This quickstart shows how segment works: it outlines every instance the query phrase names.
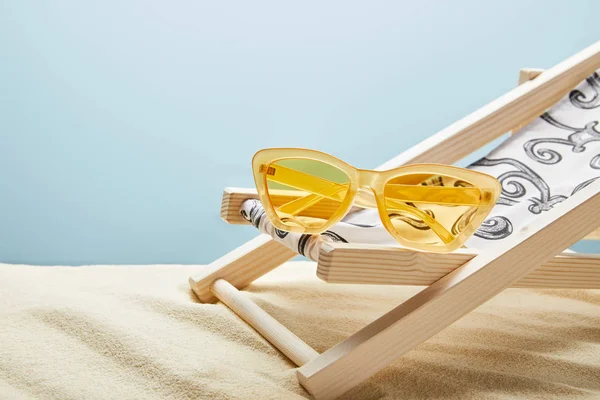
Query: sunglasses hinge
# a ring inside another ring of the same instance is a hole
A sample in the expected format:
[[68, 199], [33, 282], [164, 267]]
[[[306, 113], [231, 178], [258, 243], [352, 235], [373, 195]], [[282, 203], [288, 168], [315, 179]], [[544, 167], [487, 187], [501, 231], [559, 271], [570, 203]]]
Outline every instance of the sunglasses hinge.
[[266, 173], [266, 174], [271, 176], [275, 175], [276, 170], [275, 169], [274, 167], [267, 167], [266, 165], [262, 164], [261, 164], [259, 168], [259, 172], [262, 173]]

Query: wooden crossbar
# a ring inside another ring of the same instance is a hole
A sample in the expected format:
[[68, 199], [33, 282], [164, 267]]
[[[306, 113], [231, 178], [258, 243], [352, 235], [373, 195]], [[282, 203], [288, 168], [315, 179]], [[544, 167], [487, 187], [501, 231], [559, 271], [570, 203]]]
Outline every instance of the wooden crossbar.
[[319, 354], [307, 344], [277, 321], [251, 300], [245, 296], [236, 288], [224, 279], [217, 279], [211, 286], [211, 291], [219, 300], [225, 304], [279, 350], [298, 366], [301, 366], [312, 360], [317, 358]]

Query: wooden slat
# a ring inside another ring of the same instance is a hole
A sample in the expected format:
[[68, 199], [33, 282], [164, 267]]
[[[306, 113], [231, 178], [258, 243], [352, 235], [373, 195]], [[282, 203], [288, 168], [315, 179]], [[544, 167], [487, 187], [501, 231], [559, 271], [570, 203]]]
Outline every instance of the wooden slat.
[[600, 182], [594, 182], [557, 206], [541, 215], [531, 224], [523, 228], [493, 248], [467, 262], [394, 309], [297, 370], [299, 381], [317, 399], [334, 399], [369, 377], [387, 365], [522, 278], [600, 225]]
[[[317, 276], [328, 283], [336, 283], [403, 285], [430, 285], [477, 256], [478, 252], [470, 250], [462, 250], [449, 253], [428, 253], [402, 249], [397, 247], [356, 244], [330, 243], [324, 242], [320, 249]], [[545, 288], [575, 288], [600, 289], [600, 255], [572, 253], [562, 253], [534, 270], [526, 276], [511, 285], [513, 287]]]
[[225, 304], [279, 350], [298, 366], [301, 366], [314, 359], [320, 354], [290, 331], [232, 285], [228, 282], [222, 279], [217, 279], [211, 286], [211, 291], [219, 300]]
[[[520, 70], [518, 82], [518, 85], [521, 85], [534, 79], [538, 77], [544, 71], [543, 69], [525, 68]], [[515, 126], [513, 128], [511, 131], [511, 136], [517, 133], [526, 126], [540, 116], [536, 115], [531, 117], [530, 119], [526, 120]], [[548, 99], [549, 101], [553, 105], [559, 101], [564, 97], [564, 93], [556, 93], [553, 97]]]
[[243, 202], [249, 199], [258, 199], [258, 195], [256, 189], [236, 188], [226, 187], [223, 192], [220, 213], [221, 219], [230, 224], [249, 224], [249, 222], [241, 216], [240, 209]]

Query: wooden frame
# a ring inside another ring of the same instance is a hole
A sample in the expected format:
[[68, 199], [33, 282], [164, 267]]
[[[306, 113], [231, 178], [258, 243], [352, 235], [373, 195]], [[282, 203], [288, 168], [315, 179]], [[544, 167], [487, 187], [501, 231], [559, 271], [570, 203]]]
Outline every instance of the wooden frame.
[[[300, 383], [319, 400], [336, 398], [500, 292], [511, 285], [521, 286], [532, 282], [531, 276], [545, 268], [561, 269], [576, 259], [580, 266], [579, 271], [594, 270], [595, 259], [564, 254], [553, 257], [600, 226], [600, 213], [596, 212], [600, 202], [600, 181], [596, 181], [578, 192], [508, 238], [492, 250], [479, 254], [460, 252], [452, 257], [452, 271], [440, 270], [437, 276], [427, 278], [434, 282], [417, 294], [345, 340], [320, 355], [246, 298], [237, 290], [294, 256], [294, 252], [265, 236], [260, 236], [209, 265], [200, 275], [189, 278], [192, 288], [202, 301], [211, 301], [218, 297], [300, 367], [297, 372]], [[425, 162], [453, 163], [504, 133], [519, 128], [542, 113], [572, 88], [600, 67], [600, 41], [549, 70], [515, 88], [510, 92], [381, 166], [385, 170], [406, 163]], [[382, 259], [392, 254], [390, 264], [405, 256], [395, 249], [367, 249], [322, 246], [321, 255], [326, 258], [319, 265], [327, 265], [327, 256], [331, 256], [330, 265], [335, 265], [351, 252], [376, 256]], [[234, 207], [233, 194], [229, 193], [221, 214], [228, 218]], [[337, 279], [331, 270], [322, 276]], [[442, 264], [442, 257], [434, 261]], [[561, 270], [564, 277], [570, 273]]]

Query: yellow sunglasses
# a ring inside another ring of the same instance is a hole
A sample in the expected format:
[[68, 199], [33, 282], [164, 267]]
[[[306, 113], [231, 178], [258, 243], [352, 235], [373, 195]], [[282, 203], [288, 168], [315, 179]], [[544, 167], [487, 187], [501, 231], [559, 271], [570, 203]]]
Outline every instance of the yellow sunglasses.
[[315, 150], [284, 148], [263, 149], [254, 155], [252, 163], [256, 187], [267, 216], [276, 228], [283, 231], [312, 234], [320, 234], [341, 220], [350, 210], [377, 209], [384, 227], [402, 245], [412, 249], [435, 252], [450, 252], [460, 247], [477, 229], [489, 213], [496, 202], [501, 191], [501, 186], [497, 179], [487, 174], [462, 168], [436, 164], [422, 164], [408, 165], [386, 171], [378, 171], [358, 169], [330, 155]]

